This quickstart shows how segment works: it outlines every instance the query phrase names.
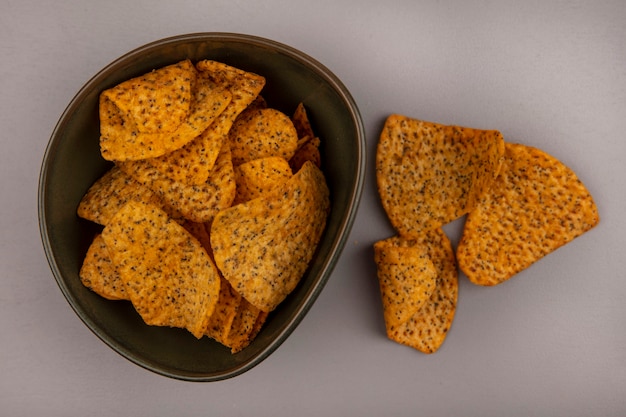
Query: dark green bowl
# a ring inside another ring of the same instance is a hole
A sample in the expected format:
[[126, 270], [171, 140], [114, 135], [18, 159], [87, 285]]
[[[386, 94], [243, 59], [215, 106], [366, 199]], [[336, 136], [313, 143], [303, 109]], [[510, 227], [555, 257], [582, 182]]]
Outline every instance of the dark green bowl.
[[[94, 76], [77, 94], [62, 115], [53, 132], [42, 163], [39, 186], [38, 205], [40, 230], [45, 251], [53, 274], [62, 292], [77, 315], [105, 343], [131, 361], [147, 369], [172, 378], [196, 381], [212, 381], [233, 377], [254, 367], [279, 347], [301, 321], [325, 286], [345, 244], [355, 218], [363, 185], [365, 165], [365, 141], [363, 124], [357, 106], [345, 86], [324, 66], [310, 57], [286, 45], [253, 36], [223, 33], [199, 33], [179, 36], [158, 41], [139, 48], [121, 57]], [[84, 287], [79, 280], [79, 270], [90, 241], [100, 228], [77, 217], [76, 208], [86, 189], [111, 166], [99, 154], [98, 97], [101, 91], [127, 79], [187, 58], [196, 61], [203, 59], [213, 59], [265, 76], [267, 83], [262, 94], [271, 106], [291, 114], [300, 101], [305, 104], [314, 127], [322, 140], [323, 169], [329, 184], [332, 206], [326, 229], [312, 263], [299, 285], [279, 307], [271, 313], [262, 331], [249, 347], [234, 355], [226, 348], [207, 338], [198, 340], [185, 330], [146, 326], [129, 302], [105, 300]]]

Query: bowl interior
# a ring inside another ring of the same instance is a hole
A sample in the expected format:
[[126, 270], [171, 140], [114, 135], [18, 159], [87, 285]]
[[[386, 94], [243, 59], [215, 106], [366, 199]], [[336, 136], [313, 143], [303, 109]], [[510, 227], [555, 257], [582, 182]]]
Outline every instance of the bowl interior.
[[[39, 188], [39, 220], [44, 248], [53, 273], [60, 288], [71, 306], [87, 326], [109, 346], [136, 364], [163, 375], [184, 380], [209, 381], [232, 377], [252, 368], [276, 349], [299, 323], [323, 288], [342, 250], [355, 217], [363, 183], [365, 158], [364, 135], [361, 119], [353, 99], [343, 85], [330, 71], [313, 59], [287, 46], [265, 39], [243, 35], [216, 33], [205, 33], [180, 36], [152, 43], [124, 55], [97, 74], [80, 90], [64, 112], [53, 133], [43, 160]], [[262, 94], [271, 106], [291, 115], [299, 101], [305, 104], [314, 128], [322, 140], [323, 169], [331, 192], [331, 211], [326, 228], [313, 262], [297, 288], [270, 316], [261, 332], [249, 347], [234, 355], [228, 349], [206, 337], [198, 340], [185, 330], [146, 326], [129, 302], [105, 300], [83, 286], [78, 275], [84, 257], [91, 240], [100, 227], [77, 217], [76, 210], [79, 201], [90, 185], [110, 167], [110, 163], [101, 158], [99, 148], [98, 97], [101, 91], [127, 79], [187, 58], [194, 60], [213, 59], [266, 76], [267, 84]]]

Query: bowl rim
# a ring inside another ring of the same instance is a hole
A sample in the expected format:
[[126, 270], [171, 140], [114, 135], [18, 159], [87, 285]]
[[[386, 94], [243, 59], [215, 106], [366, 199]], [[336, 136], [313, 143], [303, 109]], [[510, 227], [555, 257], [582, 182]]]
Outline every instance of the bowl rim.
[[[49, 266], [57, 284], [69, 305], [81, 320], [96, 336], [117, 353], [133, 363], [152, 372], [175, 379], [200, 382], [218, 381], [237, 376], [253, 368], [275, 351], [298, 326], [325, 286], [344, 248], [357, 215], [364, 186], [367, 161], [366, 154], [366, 138], [364, 124], [356, 102], [347, 88], [332, 71], [311, 56], [295, 48], [277, 41], [254, 35], [228, 32], [196, 32], [159, 39], [135, 48], [113, 60], [94, 75], [79, 89], [61, 114], [51, 134], [43, 155], [38, 184], [38, 218], [41, 241]], [[47, 192], [46, 186], [50, 173], [50, 161], [60, 143], [59, 135], [76, 109], [103, 78], [136, 57], [171, 44], [183, 44], [192, 41], [218, 41], [226, 43], [242, 42], [253, 46], [273, 49], [303, 63], [325, 79], [345, 104], [353, 122], [357, 141], [356, 145], [358, 158], [352, 190], [348, 198], [351, 209], [342, 219], [330, 249], [332, 256], [327, 257], [319, 273], [320, 281], [306, 294], [306, 301], [294, 311], [294, 319], [288, 322], [274, 339], [257, 354], [239, 365], [222, 372], [198, 375], [178, 373], [143, 359], [103, 333], [92, 319], [80, 309], [76, 298], [66, 283], [53, 251], [49, 233], [45, 204]]]

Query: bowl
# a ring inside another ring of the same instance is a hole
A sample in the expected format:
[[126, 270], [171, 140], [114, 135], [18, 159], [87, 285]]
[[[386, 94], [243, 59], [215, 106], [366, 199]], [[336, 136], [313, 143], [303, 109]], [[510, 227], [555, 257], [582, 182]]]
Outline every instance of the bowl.
[[[105, 343], [128, 360], [146, 369], [171, 378], [193, 381], [215, 381], [233, 377], [253, 368], [275, 351], [293, 331], [310, 309], [327, 282], [345, 244], [355, 218], [363, 186], [365, 166], [365, 139], [363, 123], [356, 104], [346, 87], [333, 73], [318, 61], [291, 47], [278, 42], [250, 35], [225, 33], [195, 33], [168, 38], [151, 43], [129, 52], [102, 69], [81, 88], [62, 114], [52, 134], [43, 159], [39, 180], [38, 201], [39, 223], [43, 246], [53, 275], [71, 307], [89, 329]], [[109, 168], [110, 164], [101, 157], [99, 147], [98, 99], [100, 92], [125, 80], [187, 58], [195, 62], [202, 59], [213, 59], [267, 77], [262, 95], [271, 106], [291, 115], [298, 102], [303, 102], [313, 125], [320, 137], [324, 171], [330, 190], [331, 208], [326, 227], [311, 264], [297, 287], [269, 316], [262, 330], [249, 346], [236, 354], [209, 338], [196, 339], [186, 330], [146, 325], [128, 301], [107, 301], [84, 287], [79, 279], [79, 271], [88, 247], [99, 227], [76, 216], [77, 205], [89, 186]]]

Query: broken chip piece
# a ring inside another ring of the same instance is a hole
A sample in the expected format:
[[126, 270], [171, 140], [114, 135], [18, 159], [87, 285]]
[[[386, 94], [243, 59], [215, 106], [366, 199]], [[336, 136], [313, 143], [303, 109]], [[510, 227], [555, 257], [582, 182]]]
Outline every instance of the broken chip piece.
[[378, 190], [382, 204], [392, 224], [399, 234], [408, 237], [416, 237], [425, 230], [435, 229], [471, 211], [480, 197], [490, 186], [499, 170], [504, 150], [504, 141], [501, 134], [494, 130], [480, 130], [455, 126], [449, 126], [413, 119], [398, 115], [388, 116], [380, 135], [376, 156], [376, 173]]
[[507, 143], [504, 161], [500, 174], [491, 188], [483, 197], [477, 206], [467, 217], [462, 237], [457, 249], [458, 265], [473, 283], [488, 286], [495, 285], [505, 281], [543, 257], [594, 227], [600, 221], [597, 208], [590, 193], [572, 170], [555, 158], [536, 148], [519, 144]]
[[220, 289], [220, 279], [216, 267], [198, 240], [157, 206], [147, 203], [131, 201], [119, 210], [103, 230], [102, 236], [114, 265], [124, 283], [128, 297], [137, 311], [147, 324], [153, 325], [185, 328], [197, 338], [202, 337], [217, 303]]
[[231, 284], [233, 288], [257, 308], [267, 312], [272, 311], [296, 286], [308, 266], [324, 230], [329, 209], [329, 191], [324, 177], [321, 171], [311, 163], [306, 163], [301, 170], [280, 186], [264, 196], [222, 211], [214, 219], [211, 227], [210, 236], [216, 264], [223, 275]]

